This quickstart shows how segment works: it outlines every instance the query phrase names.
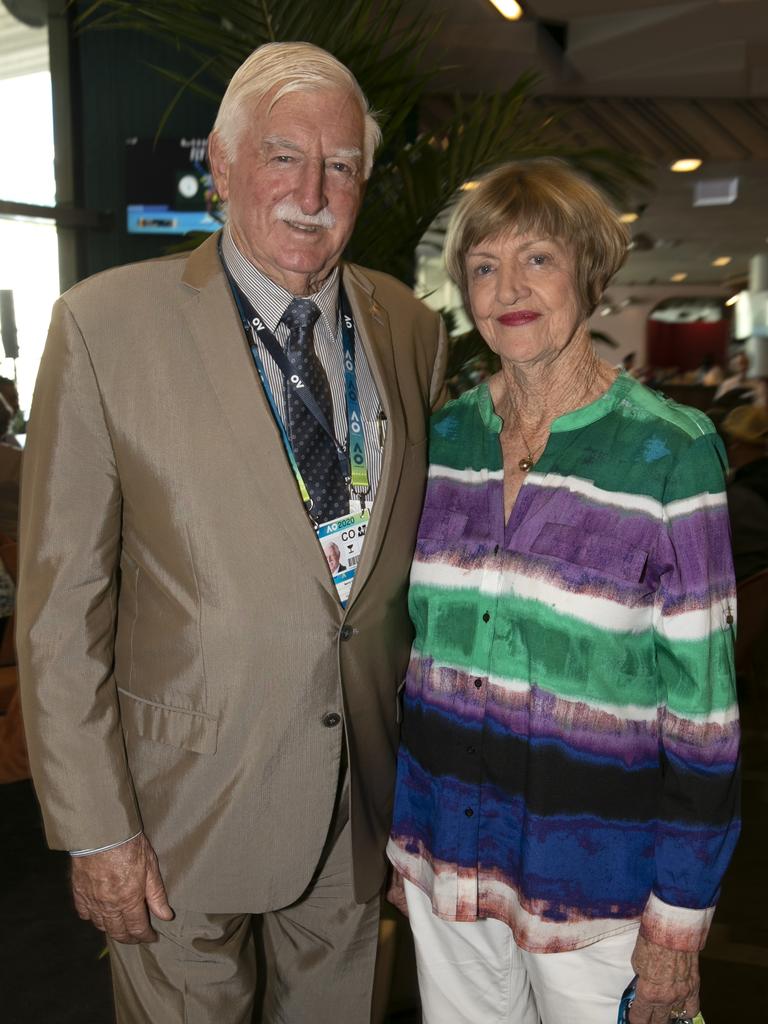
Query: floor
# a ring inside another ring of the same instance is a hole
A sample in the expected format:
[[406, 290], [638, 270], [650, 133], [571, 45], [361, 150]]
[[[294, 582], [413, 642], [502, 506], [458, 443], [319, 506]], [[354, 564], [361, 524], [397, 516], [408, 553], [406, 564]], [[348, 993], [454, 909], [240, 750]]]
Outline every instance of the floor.
[[[46, 849], [30, 783], [20, 782], [0, 787], [0, 843], [3, 885], [0, 936], [0, 1020], [5, 1024], [105, 1024], [113, 1021], [107, 959], [99, 958], [103, 943], [99, 934], [77, 918], [70, 904], [66, 881], [67, 856]], [[768, 828], [768, 689], [745, 699], [743, 706], [744, 736], [743, 835], [726, 880], [708, 945], [702, 957], [702, 1004], [707, 1024], [736, 1024], [768, 1021]], [[406, 936], [399, 941], [387, 1024], [418, 1024], [420, 1017], [414, 1005], [414, 969]]]

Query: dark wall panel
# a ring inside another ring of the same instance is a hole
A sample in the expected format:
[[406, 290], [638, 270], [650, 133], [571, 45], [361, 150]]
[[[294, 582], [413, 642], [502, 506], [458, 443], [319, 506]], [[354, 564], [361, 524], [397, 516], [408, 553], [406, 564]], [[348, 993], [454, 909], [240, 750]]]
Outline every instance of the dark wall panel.
[[[135, 32], [115, 30], [90, 30], [73, 34], [74, 96], [81, 204], [88, 208], [108, 212], [113, 216], [109, 230], [87, 230], [83, 250], [83, 277], [112, 266], [166, 254], [178, 237], [128, 235], [125, 226], [125, 139], [131, 137], [154, 138], [163, 114], [176, 92], [177, 86], [157, 72], [153, 66], [169, 67], [188, 74], [195, 68], [187, 57], [169, 45]], [[182, 97], [163, 130], [163, 138], [207, 135], [215, 115], [216, 105], [190, 92]]]

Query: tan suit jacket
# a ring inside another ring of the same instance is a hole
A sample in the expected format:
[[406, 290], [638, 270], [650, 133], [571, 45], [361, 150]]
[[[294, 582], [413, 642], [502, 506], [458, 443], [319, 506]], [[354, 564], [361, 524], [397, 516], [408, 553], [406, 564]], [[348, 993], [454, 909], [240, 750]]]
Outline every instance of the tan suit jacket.
[[[349, 750], [355, 887], [358, 900], [370, 899], [383, 880], [397, 737], [397, 695], [409, 653], [411, 630], [406, 607], [407, 578], [425, 481], [427, 417], [440, 392], [446, 344], [439, 318], [388, 276], [345, 265], [343, 280], [389, 423], [382, 476], [356, 580], [346, 611], [338, 602], [325, 557], [306, 516], [219, 261], [216, 235], [191, 254], [110, 270], [78, 285], [58, 301], [36, 388], [23, 478], [18, 644], [24, 710], [32, 767], [50, 845], [65, 849], [96, 848], [128, 837], [143, 828], [157, 851], [172, 905], [205, 912], [260, 912], [286, 905], [302, 894], [318, 862], [332, 811], [345, 730]], [[323, 723], [329, 711], [344, 716], [341, 726]]]

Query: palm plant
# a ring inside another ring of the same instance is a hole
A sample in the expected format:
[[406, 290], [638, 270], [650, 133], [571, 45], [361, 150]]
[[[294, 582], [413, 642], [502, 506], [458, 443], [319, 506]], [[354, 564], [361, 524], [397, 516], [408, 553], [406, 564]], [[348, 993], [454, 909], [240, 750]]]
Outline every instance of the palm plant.
[[[384, 144], [368, 184], [366, 199], [347, 253], [351, 259], [407, 280], [412, 279], [416, 246], [429, 226], [469, 179], [503, 160], [547, 155], [567, 158], [617, 198], [629, 184], [647, 184], [643, 169], [627, 154], [599, 149], [571, 150], [557, 144], [556, 115], [533, 101], [534, 74], [522, 74], [507, 91], [466, 101], [459, 97], [453, 99], [447, 119], [436, 114], [428, 102], [428, 89], [440, 68], [425, 61], [425, 50], [440, 28], [426, 5], [411, 13], [414, 5], [403, 0], [325, 0], [315, 3], [280, 0], [92, 0], [84, 4], [79, 23], [85, 28], [135, 30], [160, 38], [187, 55], [194, 69], [189, 76], [160, 66], [156, 70], [178, 86], [165, 118], [186, 89], [217, 103], [235, 69], [255, 47], [270, 41], [308, 40], [330, 51], [353, 71], [372, 105], [381, 115]], [[467, 338], [454, 347], [455, 363], [477, 355], [479, 345]]]

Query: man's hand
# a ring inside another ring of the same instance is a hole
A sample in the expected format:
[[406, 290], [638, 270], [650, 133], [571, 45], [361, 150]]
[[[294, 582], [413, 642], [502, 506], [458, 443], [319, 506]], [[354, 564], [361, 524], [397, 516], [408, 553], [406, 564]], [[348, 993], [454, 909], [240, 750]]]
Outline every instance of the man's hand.
[[406, 917], [409, 917], [405, 893], [403, 877], [397, 869], [391, 868], [391, 877], [386, 892], [386, 899]]
[[657, 945], [639, 935], [632, 956], [632, 966], [638, 978], [635, 998], [630, 1010], [629, 1019], [632, 1024], [667, 1024], [680, 1010], [692, 1018], [699, 1012], [699, 976], [698, 953], [677, 951]]
[[148, 910], [161, 920], [171, 920], [174, 915], [168, 903], [155, 852], [144, 835], [140, 834], [124, 844], [107, 851], [72, 858], [71, 877], [75, 907], [80, 917], [85, 920], [91, 920], [96, 927], [117, 941], [131, 944], [156, 941], [157, 935], [150, 923]]

